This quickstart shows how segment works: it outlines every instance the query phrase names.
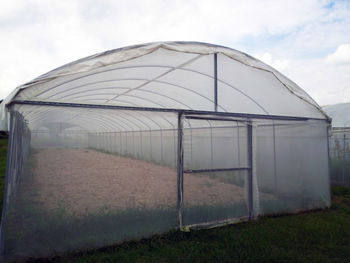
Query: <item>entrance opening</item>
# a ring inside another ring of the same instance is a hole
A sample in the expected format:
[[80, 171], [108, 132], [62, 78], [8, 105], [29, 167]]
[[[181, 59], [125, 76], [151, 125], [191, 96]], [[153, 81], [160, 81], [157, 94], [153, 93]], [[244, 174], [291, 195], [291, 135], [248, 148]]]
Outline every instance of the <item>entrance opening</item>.
[[250, 176], [251, 172], [250, 147], [251, 135], [250, 126], [246, 121], [195, 116], [185, 116], [182, 127], [183, 131], [182, 141], [183, 153], [183, 193], [182, 220], [183, 226], [187, 226], [215, 224], [228, 221], [235, 221], [240, 219], [249, 217], [250, 205]]

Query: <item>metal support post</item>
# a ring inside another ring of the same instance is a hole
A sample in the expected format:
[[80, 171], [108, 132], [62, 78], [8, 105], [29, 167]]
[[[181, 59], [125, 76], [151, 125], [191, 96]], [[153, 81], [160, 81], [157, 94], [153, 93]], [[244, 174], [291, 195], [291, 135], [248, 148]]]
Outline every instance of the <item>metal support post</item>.
[[178, 136], [177, 157], [177, 184], [178, 194], [177, 198], [178, 208], [178, 224], [180, 229], [182, 229], [183, 225], [183, 216], [182, 212], [183, 206], [183, 146], [182, 144], [183, 132], [182, 113], [178, 113]]
[[250, 124], [249, 123], [247, 127], [248, 129], [248, 159], [249, 165], [248, 184], [248, 202], [249, 208], [248, 206], [249, 214], [249, 220], [252, 220], [254, 216], [253, 205], [253, 160], [252, 162], [253, 154], [253, 146], [252, 129], [252, 125]]

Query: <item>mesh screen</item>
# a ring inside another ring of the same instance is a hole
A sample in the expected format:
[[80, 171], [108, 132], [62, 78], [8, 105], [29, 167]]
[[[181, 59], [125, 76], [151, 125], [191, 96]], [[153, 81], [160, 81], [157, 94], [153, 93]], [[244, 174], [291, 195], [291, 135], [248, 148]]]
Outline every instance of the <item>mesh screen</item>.
[[[11, 159], [13, 169], [18, 169], [17, 163], [23, 163], [24, 169], [10, 172], [11, 180], [8, 190], [8, 204], [5, 223], [5, 254], [9, 257], [47, 256], [80, 249], [87, 249], [111, 245], [126, 240], [145, 237], [177, 227], [177, 180], [176, 167], [177, 115], [154, 113], [154, 119], [167, 119], [168, 127], [159, 122], [158, 130], [148, 123], [149, 129], [144, 129], [150, 116], [146, 113], [101, 111], [97, 110], [93, 113], [116, 120], [120, 117], [129, 116], [125, 123], [129, 123], [130, 130], [113, 129], [113, 122], [107, 123], [102, 130], [101, 122], [89, 123], [89, 127], [75, 126], [74, 118], [88, 118], [89, 111], [85, 114], [72, 108], [59, 118], [38, 122], [40, 127], [33, 125], [28, 131], [31, 136], [25, 133], [23, 115], [18, 112], [13, 115], [16, 128], [13, 137], [15, 147]], [[27, 157], [26, 161], [18, 160], [18, 153], [24, 146], [28, 150], [22, 154]], [[31, 109], [37, 111], [42, 109]]]
[[337, 185], [350, 186], [350, 130], [344, 130], [333, 130], [330, 139], [330, 143], [331, 167], [331, 183]]
[[184, 168], [184, 175], [183, 196], [184, 200], [183, 213], [183, 225], [209, 224], [215, 222], [236, 219], [248, 216], [248, 172], [249, 168], [248, 159], [248, 149], [247, 126], [245, 123], [234, 121], [204, 120], [199, 119], [186, 119], [184, 122], [183, 134]]
[[[1, 242], [6, 257], [11, 258], [51, 256], [77, 250], [102, 247], [133, 239], [137, 239], [179, 227], [179, 214], [183, 226], [218, 225], [258, 215], [277, 214], [329, 207], [330, 203], [327, 138], [328, 124], [324, 121], [284, 121], [233, 119], [215, 116], [187, 114], [183, 119], [178, 119], [178, 113], [83, 108], [16, 105], [11, 114], [11, 130], [4, 213], [1, 228]], [[182, 123], [182, 138], [178, 138], [178, 120]], [[181, 171], [177, 164], [183, 165], [183, 181], [179, 180]], [[178, 146], [183, 152], [183, 160], [178, 152]]]
[[256, 128], [256, 175], [259, 193], [253, 193], [259, 196], [259, 214], [279, 214], [287, 212], [294, 212], [317, 208], [321, 208], [330, 206], [329, 178], [328, 171], [327, 127], [324, 123], [296, 122], [291, 122], [280, 121], [262, 124]]
[[235, 220], [242, 218], [248, 218], [248, 185], [247, 181], [248, 175], [248, 171], [216, 171], [218, 172], [195, 173], [184, 173], [184, 198], [183, 221], [183, 225], [213, 224], [226, 221]]

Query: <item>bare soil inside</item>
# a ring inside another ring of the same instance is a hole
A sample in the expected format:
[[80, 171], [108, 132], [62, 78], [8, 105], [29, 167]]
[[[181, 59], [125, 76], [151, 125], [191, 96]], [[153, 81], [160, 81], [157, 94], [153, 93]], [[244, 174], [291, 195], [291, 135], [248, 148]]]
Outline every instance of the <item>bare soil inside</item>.
[[[80, 215], [115, 209], [123, 210], [128, 209], [176, 209], [177, 197], [177, 173], [174, 169], [140, 160], [104, 153], [88, 149], [66, 149], [48, 148], [36, 151], [34, 156], [35, 164], [32, 171], [33, 175], [31, 185], [36, 193], [33, 197], [46, 209], [62, 209], [71, 214]], [[224, 182], [205, 175], [189, 174], [184, 174], [184, 206], [214, 205], [225, 205], [246, 201], [244, 188], [233, 184]]]

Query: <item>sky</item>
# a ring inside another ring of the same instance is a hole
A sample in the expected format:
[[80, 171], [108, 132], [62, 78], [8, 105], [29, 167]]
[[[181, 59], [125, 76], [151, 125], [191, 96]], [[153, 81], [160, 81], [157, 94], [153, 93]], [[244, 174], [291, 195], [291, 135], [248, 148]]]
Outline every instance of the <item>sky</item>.
[[314, 98], [320, 106], [350, 101], [350, 0], [337, 1], [319, 0], [218, 0], [214, 1], [198, 0], [147, 0], [98, 0], [1, 0], [0, 5], [0, 99], [4, 98], [16, 87], [66, 63], [103, 51], [135, 44], [159, 41], [198, 41], [227, 46], [250, 54], [275, 68], [295, 82]]

